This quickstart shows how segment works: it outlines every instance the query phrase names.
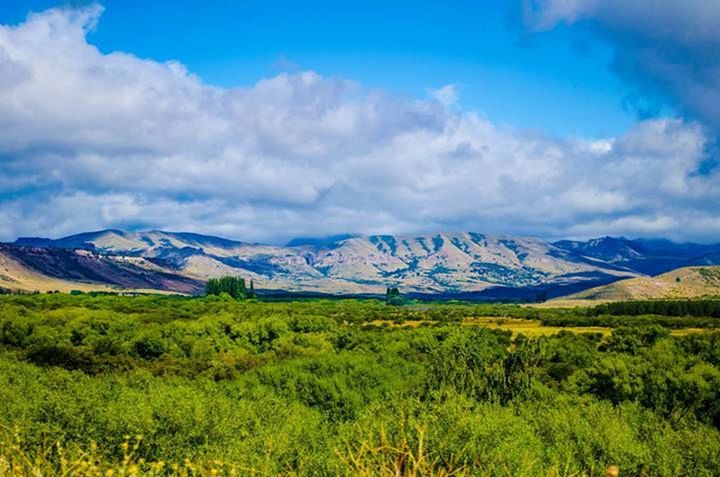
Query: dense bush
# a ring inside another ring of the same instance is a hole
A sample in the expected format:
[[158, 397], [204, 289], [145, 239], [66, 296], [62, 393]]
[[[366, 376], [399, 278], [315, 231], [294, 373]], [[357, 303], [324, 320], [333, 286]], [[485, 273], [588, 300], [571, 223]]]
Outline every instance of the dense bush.
[[720, 331], [672, 337], [667, 327], [621, 316], [612, 335], [561, 333], [536, 339], [459, 323], [464, 318], [482, 316], [539, 317], [545, 320], [598, 320], [581, 310], [532, 310], [510, 305], [427, 305], [389, 307], [380, 301], [337, 300], [266, 303], [222, 298], [78, 296], [50, 295], [0, 297], [0, 459], [9, 460], [2, 443], [19, 440], [24, 462], [57, 458], [46, 447], [56, 441], [70, 449], [91, 449], [96, 442], [102, 459], [122, 464], [126, 436], [144, 436], [134, 458], [212, 463], [217, 459], [258, 474], [341, 475], [430, 475], [454, 472], [458, 475], [601, 475], [610, 463], [620, 465], [624, 475], [671, 476], [720, 474]]
[[652, 300], [612, 302], [603, 304], [594, 307], [589, 311], [593, 315], [652, 315], [675, 316], [691, 316], [720, 318], [720, 300], [715, 299], [711, 300], [705, 299], [686, 299], [684, 300]]
[[672, 316], [652, 315], [624, 315], [620, 316], [608, 315], [589, 316], [581, 314], [573, 315], [561, 315], [547, 314], [541, 317], [541, 322], [547, 326], [584, 327], [595, 326], [608, 327], [612, 328], [626, 326], [651, 326], [655, 325], [670, 328], [705, 328], [720, 329], [720, 318], [704, 317], [682, 316], [676, 317]]

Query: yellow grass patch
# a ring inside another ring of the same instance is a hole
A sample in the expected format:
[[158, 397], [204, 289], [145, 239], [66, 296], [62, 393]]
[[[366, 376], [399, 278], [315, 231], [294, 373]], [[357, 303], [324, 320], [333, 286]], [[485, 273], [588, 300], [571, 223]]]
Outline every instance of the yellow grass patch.
[[[467, 326], [481, 326], [493, 329], [510, 331], [514, 337], [520, 334], [530, 337], [544, 336], [548, 336], [556, 334], [562, 331], [566, 331], [576, 333], [599, 333], [606, 337], [612, 334], [612, 328], [599, 326], [575, 327], [569, 326], [565, 327], [557, 326], [544, 326], [541, 321], [514, 318], [500, 317], [476, 317], [463, 320], [462, 325]], [[396, 323], [389, 320], [375, 320], [370, 323], [376, 326], [403, 327], [417, 327], [424, 323], [428, 323], [428, 321], [415, 320], [408, 320], [401, 323]], [[684, 328], [671, 330], [671, 335], [676, 336], [682, 336], [690, 334], [706, 332], [711, 330], [700, 328]]]
[[472, 326], [483, 326], [492, 329], [497, 329], [511, 331], [514, 337], [520, 334], [531, 337], [553, 335], [563, 331], [568, 331], [576, 333], [600, 333], [606, 336], [612, 333], [612, 328], [595, 326], [591, 327], [568, 327], [544, 326], [541, 321], [510, 318], [486, 317], [480, 317], [478, 318], [470, 318], [463, 321], [463, 325]]

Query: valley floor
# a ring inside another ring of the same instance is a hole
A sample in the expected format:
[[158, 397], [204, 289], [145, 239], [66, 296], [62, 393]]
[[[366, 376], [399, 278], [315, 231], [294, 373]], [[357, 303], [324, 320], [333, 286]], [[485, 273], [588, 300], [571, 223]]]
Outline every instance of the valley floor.
[[51, 294], [0, 297], [0, 417], [0, 475], [364, 475], [603, 476], [610, 465], [619, 466], [621, 476], [720, 475], [720, 317], [650, 316], [599, 315], [588, 309], [535, 308], [512, 305], [425, 304], [394, 307], [375, 300], [308, 300], [272, 303], [212, 297], [200, 298], [148, 296], [132, 297]]

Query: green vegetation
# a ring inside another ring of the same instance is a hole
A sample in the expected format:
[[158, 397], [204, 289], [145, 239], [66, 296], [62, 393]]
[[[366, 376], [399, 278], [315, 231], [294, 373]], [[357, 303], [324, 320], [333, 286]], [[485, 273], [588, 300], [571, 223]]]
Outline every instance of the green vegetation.
[[385, 301], [386, 305], [397, 306], [402, 306], [406, 304], [406, 300], [402, 297], [398, 288], [392, 287], [388, 287], [386, 291], [386, 296]]
[[[123, 475], [377, 475], [602, 476], [609, 465], [618, 464], [622, 476], [720, 475], [720, 332], [712, 330], [675, 337], [669, 330], [680, 322], [641, 322], [642, 316], [594, 316], [587, 310], [559, 310], [506, 305], [430, 304], [387, 306], [381, 300], [312, 300], [272, 303], [235, 299], [226, 291], [201, 297], [54, 295], [0, 296], [0, 475], [107, 475], [108, 470]], [[482, 322], [522, 319], [557, 321], [577, 319], [614, 328], [608, 336], [567, 332], [531, 337], [485, 326]], [[711, 318], [665, 316], [665, 320], [715, 320]]]
[[685, 300], [654, 300], [610, 302], [593, 307], [591, 310], [591, 315], [629, 315], [633, 316], [642, 315], [685, 316], [709, 317], [720, 318], [720, 300], [703, 299]]
[[720, 270], [716, 268], [698, 268], [697, 271], [702, 277], [709, 281], [713, 281], [720, 280]]
[[250, 286], [250, 290], [247, 289], [245, 279], [239, 277], [229, 276], [219, 278], [215, 278], [208, 280], [205, 291], [206, 295], [219, 296], [223, 294], [227, 294], [233, 298], [242, 300], [254, 296], [254, 285], [251, 280]]
[[655, 325], [664, 327], [677, 329], [688, 328], [699, 328], [716, 329], [720, 328], [720, 319], [711, 317], [676, 316], [648, 315], [626, 316], [607, 315], [593, 316], [585, 316], [581, 314], [571, 315], [547, 315], [542, 318], [542, 322], [544, 326], [591, 327], [600, 326], [613, 328], [626, 325], [639, 326]]

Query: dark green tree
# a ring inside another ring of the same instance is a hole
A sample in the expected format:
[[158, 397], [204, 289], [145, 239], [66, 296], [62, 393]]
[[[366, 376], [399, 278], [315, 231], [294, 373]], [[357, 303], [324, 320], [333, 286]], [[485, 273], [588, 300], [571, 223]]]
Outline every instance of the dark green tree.
[[399, 306], [403, 304], [403, 299], [400, 293], [398, 288], [394, 287], [388, 287], [386, 291], [386, 304], [388, 305]]
[[244, 300], [248, 297], [245, 281], [243, 278], [230, 276], [226, 276], [220, 278], [207, 280], [206, 289], [206, 295], [213, 295], [218, 296], [225, 293], [236, 299]]

